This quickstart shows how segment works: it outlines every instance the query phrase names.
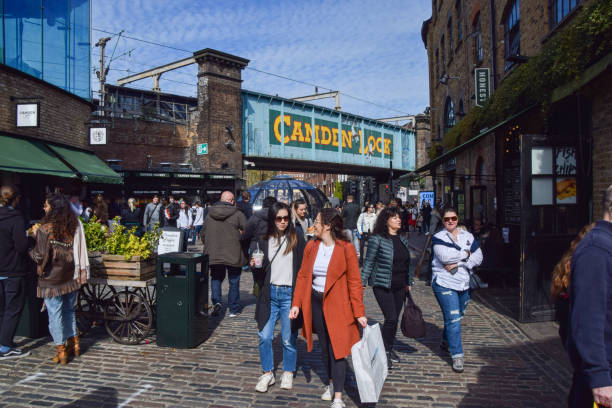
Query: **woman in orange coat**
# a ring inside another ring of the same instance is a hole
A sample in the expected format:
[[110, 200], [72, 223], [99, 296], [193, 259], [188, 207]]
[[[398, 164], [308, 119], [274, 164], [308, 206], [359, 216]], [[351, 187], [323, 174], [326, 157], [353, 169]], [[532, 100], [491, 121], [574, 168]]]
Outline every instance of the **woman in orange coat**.
[[321, 398], [328, 401], [333, 399], [332, 408], [344, 407], [342, 400], [347, 365], [346, 358], [351, 352], [351, 347], [360, 340], [358, 324], [364, 327], [368, 324], [362, 299], [363, 292], [356, 250], [343, 232], [342, 218], [335, 209], [324, 209], [318, 214], [314, 224], [316, 240], [309, 242], [305, 248], [303, 260], [298, 275], [289, 317], [293, 319], [297, 318], [301, 309], [304, 321], [302, 332], [307, 341], [308, 352], [313, 348], [313, 326], [318, 336], [322, 351], [323, 363], [327, 370], [328, 382]]

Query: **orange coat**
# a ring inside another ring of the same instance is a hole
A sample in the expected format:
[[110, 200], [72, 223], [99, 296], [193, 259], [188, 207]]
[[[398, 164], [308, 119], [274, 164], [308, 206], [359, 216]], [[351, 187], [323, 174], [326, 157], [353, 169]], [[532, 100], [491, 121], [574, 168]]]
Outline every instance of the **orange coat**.
[[[323, 299], [323, 311], [335, 359], [339, 359], [350, 355], [352, 346], [360, 340], [357, 318], [365, 316], [365, 308], [363, 304], [363, 291], [356, 251], [353, 245], [344, 241], [337, 240], [329, 263]], [[293, 306], [300, 308], [304, 321], [302, 333], [307, 342], [307, 348], [310, 352], [313, 346], [311, 297], [312, 291], [313, 267], [321, 240], [316, 240], [308, 243], [305, 249], [302, 264], [298, 274], [293, 297]]]

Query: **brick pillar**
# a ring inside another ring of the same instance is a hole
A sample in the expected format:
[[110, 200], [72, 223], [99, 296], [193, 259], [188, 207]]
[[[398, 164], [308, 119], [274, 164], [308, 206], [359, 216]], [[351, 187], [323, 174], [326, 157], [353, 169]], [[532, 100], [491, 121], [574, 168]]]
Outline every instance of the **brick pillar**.
[[[211, 49], [204, 49], [193, 53], [198, 65], [198, 110], [193, 116], [196, 129], [190, 154], [194, 169], [201, 171], [224, 173], [234, 175], [239, 180], [242, 176], [242, 137], [241, 72], [247, 65], [249, 60]], [[196, 149], [195, 144], [208, 143], [208, 155], [196, 155]]]

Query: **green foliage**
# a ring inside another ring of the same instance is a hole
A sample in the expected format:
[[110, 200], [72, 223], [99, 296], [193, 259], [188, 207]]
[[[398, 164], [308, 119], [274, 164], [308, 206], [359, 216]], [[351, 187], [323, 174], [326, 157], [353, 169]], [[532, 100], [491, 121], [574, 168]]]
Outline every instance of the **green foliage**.
[[104, 253], [115, 255], [123, 255], [127, 261], [133, 256], [139, 256], [143, 259], [148, 259], [154, 251], [161, 235], [161, 231], [156, 224], [154, 230], [145, 233], [140, 237], [136, 236], [137, 227], [127, 228], [119, 223], [119, 217], [113, 218], [114, 228], [111, 234], [107, 227], [97, 222], [95, 215], [88, 223], [84, 224], [88, 250], [93, 251], [101, 251]]
[[341, 200], [343, 199], [343, 192], [342, 183], [337, 181], [336, 181], [334, 185], [334, 191], [333, 196]]
[[[573, 81], [578, 80], [587, 68], [612, 51], [612, 0], [595, 0], [590, 6], [583, 9], [565, 26], [560, 29], [544, 44], [541, 54], [530, 58], [528, 62], [516, 68], [498, 87], [492, 97], [483, 108], [475, 107], [445, 135], [442, 144], [447, 151], [475, 137], [481, 129], [492, 126], [531, 106], [540, 105], [545, 114], [548, 110], [553, 91], [557, 88]], [[429, 152], [429, 156], [432, 160], [439, 155], [434, 143]]]

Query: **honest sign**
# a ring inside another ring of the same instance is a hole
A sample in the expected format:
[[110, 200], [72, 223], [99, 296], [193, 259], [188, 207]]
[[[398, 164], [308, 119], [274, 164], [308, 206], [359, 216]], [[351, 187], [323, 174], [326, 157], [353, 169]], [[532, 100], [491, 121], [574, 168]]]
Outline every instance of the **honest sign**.
[[338, 123], [321, 119], [315, 118], [313, 127], [311, 117], [286, 113], [281, 117], [280, 111], [269, 109], [270, 136], [269, 141], [271, 145], [279, 145], [284, 143], [285, 146], [311, 148], [313, 139], [315, 144], [315, 149], [320, 150], [338, 151], [340, 142], [342, 146], [342, 152], [356, 154], [369, 154], [380, 157], [391, 158], [393, 151], [393, 135], [366, 128], [357, 128], [347, 125], [342, 125], [342, 131], [340, 136]]
[[206, 155], [208, 152], [208, 148], [207, 143], [201, 143], [203, 144], [198, 144], [196, 145], [197, 149], [197, 155]]
[[489, 98], [490, 96], [490, 79], [489, 68], [476, 68], [475, 71], [475, 104], [482, 107]]

